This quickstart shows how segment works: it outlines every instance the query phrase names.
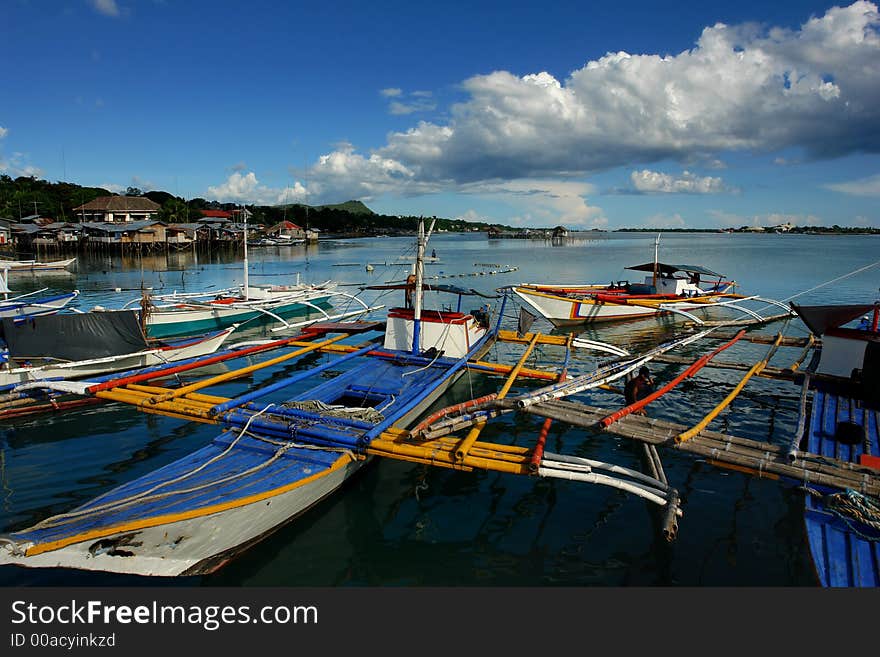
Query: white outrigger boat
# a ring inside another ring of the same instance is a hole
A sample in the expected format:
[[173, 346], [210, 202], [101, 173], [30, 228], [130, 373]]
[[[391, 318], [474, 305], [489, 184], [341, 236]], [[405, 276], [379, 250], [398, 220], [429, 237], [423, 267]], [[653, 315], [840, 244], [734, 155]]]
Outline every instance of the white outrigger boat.
[[66, 270], [75, 263], [77, 258], [73, 258], [56, 261], [43, 262], [35, 260], [0, 260], [0, 267], [7, 269], [13, 273], [29, 273], [54, 272]]
[[0, 261], [0, 294], [4, 295], [0, 303], [0, 318], [9, 317], [24, 317], [51, 314], [56, 313], [63, 308], [71, 301], [79, 295], [78, 291], [43, 297], [36, 297], [40, 293], [44, 292], [49, 288], [44, 288], [31, 292], [10, 297], [11, 291], [8, 286], [8, 269], [4, 268], [3, 263]]
[[[692, 321], [699, 326], [705, 322], [692, 311], [724, 308], [748, 316], [749, 321], [760, 322], [766, 319], [741, 303], [755, 301], [779, 307], [790, 314], [790, 309], [779, 301], [735, 293], [736, 281], [724, 281], [724, 275], [696, 265], [660, 263], [657, 259], [658, 238], [655, 242], [654, 262], [628, 267], [631, 271], [648, 272], [643, 282], [618, 281], [605, 284], [568, 285], [527, 283], [509, 287], [516, 296], [529, 307], [556, 326], [570, 326], [588, 323], [624, 320], [671, 314]], [[707, 285], [701, 282], [704, 277], [718, 279]]]
[[236, 325], [212, 334], [174, 342], [149, 342], [143, 337], [136, 310], [38, 316], [23, 319], [5, 318], [0, 323], [7, 349], [4, 355], [5, 361], [0, 369], [0, 390], [24, 383], [54, 379], [77, 379], [179, 361], [214, 353], [236, 328]]
[[343, 298], [358, 305], [365, 313], [369, 308], [358, 298], [336, 290], [337, 284], [328, 280], [317, 284], [303, 284], [298, 273], [296, 283], [288, 285], [270, 284], [249, 284], [248, 242], [244, 241], [243, 284], [237, 287], [218, 290], [189, 293], [175, 293], [150, 296], [146, 305], [143, 298], [133, 299], [122, 307], [126, 309], [139, 305], [143, 311], [146, 307], [144, 325], [148, 336], [155, 338], [200, 334], [259, 319], [269, 320], [282, 325], [273, 330], [292, 328], [286, 320], [292, 317], [313, 313], [321, 314], [326, 321], [331, 317], [325, 310], [332, 306], [330, 298]]
[[[148, 336], [156, 338], [196, 334], [215, 330], [261, 318], [270, 319], [287, 327], [286, 319], [293, 316], [316, 312], [328, 316], [324, 309], [331, 307], [330, 298], [339, 295], [352, 297], [336, 291], [336, 284], [328, 281], [320, 284], [270, 285], [250, 285], [210, 292], [188, 293], [177, 293], [150, 297], [150, 304], [145, 323]], [[136, 299], [125, 305], [125, 310], [142, 300]]]
[[[332, 346], [345, 354], [229, 400], [195, 392], [241, 376], [242, 369], [174, 390], [138, 385], [122, 389], [120, 380], [80, 384], [83, 393], [133, 403], [150, 412], [178, 414], [195, 410], [201, 421], [216, 422], [226, 428], [212, 443], [188, 456], [108, 492], [70, 512], [47, 518], [31, 527], [0, 537], [0, 563], [32, 567], [61, 567], [156, 576], [192, 575], [210, 572], [334, 492], [369, 460], [367, 449], [374, 440], [408, 427], [465, 372], [467, 363], [489, 351], [499, 328], [490, 329], [486, 318], [465, 313], [422, 310], [422, 262], [418, 260], [414, 307], [391, 310], [383, 342], [344, 346], [341, 340], [365, 331], [376, 331], [382, 324], [359, 322], [331, 324], [311, 329], [312, 346], [298, 346], [284, 360]], [[266, 397], [310, 378], [316, 384], [282, 402], [267, 403]], [[426, 237], [420, 224], [418, 253], [423, 254]], [[328, 380], [320, 375], [329, 369], [339, 373]]]

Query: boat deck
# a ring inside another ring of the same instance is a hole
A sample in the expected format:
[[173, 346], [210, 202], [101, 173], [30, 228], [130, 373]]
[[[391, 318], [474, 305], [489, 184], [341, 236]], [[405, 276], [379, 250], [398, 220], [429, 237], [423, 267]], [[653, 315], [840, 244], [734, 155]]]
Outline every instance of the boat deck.
[[73, 537], [83, 540], [121, 531], [166, 523], [197, 512], [217, 511], [260, 498], [270, 491], [290, 486], [328, 470], [339, 460], [349, 458], [339, 452], [302, 448], [291, 448], [281, 451], [278, 444], [250, 436], [244, 436], [236, 440], [238, 432], [224, 432], [215, 438], [211, 444], [181, 459], [114, 489], [66, 514], [49, 519], [34, 529], [12, 534], [12, 538], [40, 545], [61, 542]]
[[[88, 550], [110, 550], [115, 557], [131, 539], [118, 534], [162, 526], [262, 503], [268, 503], [364, 458], [354, 453], [420, 399], [457, 360], [440, 358], [426, 368], [424, 364], [372, 358], [344, 371], [334, 371], [328, 380], [293, 397], [280, 386], [272, 395], [244, 402], [198, 394], [181, 399], [187, 407], [211, 408], [229, 402], [232, 408], [216, 414], [216, 420], [233, 427], [196, 452], [112, 490], [66, 514], [51, 517], [29, 529], [8, 535], [15, 542], [34, 544], [28, 550], [28, 556], [85, 541], [95, 541]], [[358, 416], [335, 416], [320, 404], [339, 406], [361, 411]], [[145, 401], [163, 388], [142, 389]], [[292, 408], [289, 402], [306, 402], [306, 408]], [[100, 538], [114, 536], [112, 545], [101, 543]], [[318, 403], [319, 408], [313, 411], [308, 406]]]
[[[814, 487], [815, 493], [807, 494], [805, 504], [805, 521], [809, 544], [817, 574], [822, 585], [828, 587], [880, 587], [880, 531], [849, 518], [845, 519], [833, 509], [834, 500], [841, 500], [830, 491]], [[863, 455], [880, 457], [878, 422], [880, 415], [876, 409], [866, 408], [858, 402], [830, 391], [815, 390], [808, 440], [809, 451], [831, 458], [858, 464], [864, 462]], [[863, 441], [851, 445], [834, 439], [838, 423], [855, 423], [864, 430]]]

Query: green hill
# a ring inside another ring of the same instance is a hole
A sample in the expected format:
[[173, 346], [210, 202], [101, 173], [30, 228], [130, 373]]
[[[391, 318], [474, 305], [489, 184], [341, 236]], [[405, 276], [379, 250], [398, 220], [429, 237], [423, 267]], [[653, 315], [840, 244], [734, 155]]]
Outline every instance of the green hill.
[[313, 206], [318, 210], [326, 209], [329, 210], [338, 210], [357, 215], [374, 215], [375, 213], [360, 201], [355, 200], [351, 200], [344, 203], [318, 206]]

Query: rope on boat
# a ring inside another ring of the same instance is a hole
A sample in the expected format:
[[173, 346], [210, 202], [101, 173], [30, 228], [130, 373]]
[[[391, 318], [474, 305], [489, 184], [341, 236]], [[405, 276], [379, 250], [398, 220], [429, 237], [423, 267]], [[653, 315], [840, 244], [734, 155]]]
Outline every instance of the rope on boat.
[[[29, 528], [33, 530], [54, 527], [72, 522], [84, 516], [96, 515], [104, 511], [117, 510], [127, 507], [139, 502], [153, 501], [173, 495], [193, 492], [237, 478], [244, 476], [269, 464], [281, 455], [277, 452], [265, 462], [246, 471], [240, 472], [220, 480], [216, 480], [196, 487], [168, 492], [156, 495], [152, 495], [155, 491], [184, 480], [198, 473], [227, 455], [247, 432], [251, 422], [275, 404], [269, 404], [260, 411], [252, 415], [248, 421], [233, 441], [221, 452], [196, 468], [177, 477], [157, 484], [151, 488], [130, 497], [100, 505], [53, 516], [42, 521]], [[95, 501], [102, 499], [105, 495], [97, 497]]]
[[879, 265], [880, 265], [880, 260], [877, 261], [846, 274], [820, 284], [814, 287], [781, 300], [784, 302], [788, 302], [803, 295], [831, 284], [845, 279]]
[[796, 430], [791, 440], [788, 451], [788, 460], [793, 461], [797, 458], [801, 440], [804, 434], [807, 416], [806, 412], [810, 378], [810, 372], [806, 372], [804, 378], [800, 395], [799, 404], [799, 418]]
[[[866, 540], [874, 542], [880, 540], [880, 504], [877, 500], [851, 489], [827, 495], [807, 486], [802, 486], [804, 491], [820, 500], [824, 507], [845, 522], [851, 531]], [[878, 532], [872, 536], [865, 533], [855, 526], [855, 522]]]
[[285, 408], [309, 411], [318, 412], [323, 416], [349, 418], [376, 424], [384, 420], [384, 416], [373, 407], [347, 407], [340, 405], [333, 405], [327, 404], [319, 400], [308, 400], [304, 401], [293, 401], [280, 404], [281, 407]]
[[[106, 510], [112, 512], [138, 503], [153, 502], [174, 496], [194, 493], [252, 475], [275, 462], [291, 449], [306, 449], [347, 453], [352, 460], [356, 458], [349, 449], [338, 447], [328, 447], [290, 442], [275, 441], [251, 432], [242, 431], [224, 452], [202, 466], [173, 480], [161, 484], [150, 490], [155, 490], [161, 487], [188, 477], [208, 464], [226, 455], [242, 436], [246, 435], [256, 440], [274, 445], [279, 447], [268, 459], [244, 471], [219, 479], [186, 489], [182, 489], [145, 497], [146, 492], [99, 507], [92, 507], [80, 511], [78, 515], [83, 516], [98, 515]], [[73, 517], [77, 512], [50, 517], [27, 530], [29, 531], [45, 527], [51, 528], [68, 524], [78, 519]], [[30, 548], [24, 548], [25, 542], [0, 537], [0, 545], [4, 542], [8, 543], [13, 554], [19, 556], [42, 553], [46, 549], [38, 547], [33, 553]], [[111, 527], [105, 536], [117, 533]]]

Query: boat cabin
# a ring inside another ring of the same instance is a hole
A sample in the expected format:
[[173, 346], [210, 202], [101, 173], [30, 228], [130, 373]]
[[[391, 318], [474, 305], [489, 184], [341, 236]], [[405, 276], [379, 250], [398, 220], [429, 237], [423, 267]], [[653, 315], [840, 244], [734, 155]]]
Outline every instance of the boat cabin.
[[[423, 310], [421, 316], [421, 325], [419, 345], [419, 352], [425, 352], [432, 348], [442, 352], [443, 357], [460, 358], [466, 356], [479, 339], [487, 333], [488, 326], [480, 323], [473, 315], [449, 311]], [[384, 342], [384, 348], [389, 349], [407, 351], [412, 349], [415, 327], [414, 310], [409, 308], [394, 308], [389, 311]]]
[[[419, 322], [418, 352], [423, 353], [435, 350], [445, 357], [458, 358], [466, 356], [474, 346], [489, 330], [489, 315], [487, 306], [466, 313], [461, 310], [462, 297], [470, 295], [486, 296], [475, 291], [448, 285], [424, 285], [422, 290], [446, 292], [458, 295], [457, 310], [422, 310]], [[391, 308], [388, 313], [384, 341], [384, 347], [391, 350], [412, 351], [416, 332], [415, 310], [411, 305], [410, 298], [414, 290], [414, 282], [409, 281], [403, 284], [370, 286], [366, 289], [401, 289], [406, 292], [407, 300], [405, 307]]]
[[[722, 283], [723, 275], [712, 271], [700, 266], [659, 263], [652, 262], [626, 268], [630, 270], [651, 272], [645, 278], [643, 284], [629, 284], [627, 291], [631, 294], [644, 294], [673, 295], [683, 297], [701, 296], [707, 293], [725, 292], [730, 286]], [[717, 282], [713, 283], [711, 289], [707, 290], [699, 287], [707, 278], [717, 278]]]

